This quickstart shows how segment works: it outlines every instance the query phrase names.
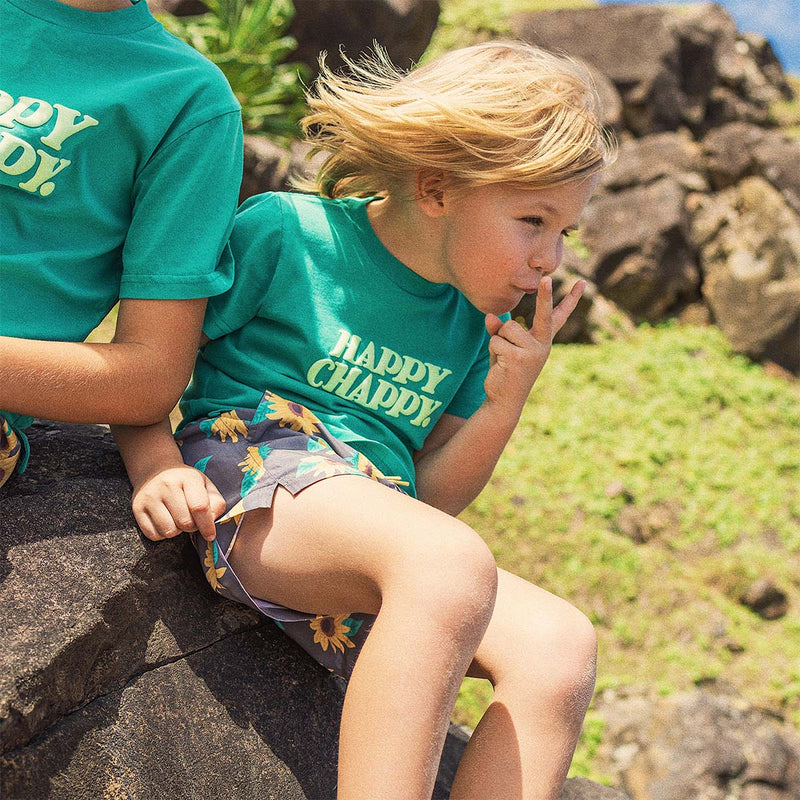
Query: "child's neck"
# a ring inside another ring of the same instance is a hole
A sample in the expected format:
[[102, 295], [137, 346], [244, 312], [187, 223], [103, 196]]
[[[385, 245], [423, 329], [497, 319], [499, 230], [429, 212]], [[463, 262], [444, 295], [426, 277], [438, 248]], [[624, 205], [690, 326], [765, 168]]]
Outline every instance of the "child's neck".
[[420, 213], [417, 202], [413, 200], [397, 199], [389, 195], [383, 199], [369, 203], [367, 207], [368, 218], [377, 237], [389, 252], [415, 273], [432, 282], [441, 282], [445, 279], [440, 274], [438, 253], [439, 249], [437, 230], [428, 217]]
[[132, 4], [131, 0], [59, 0], [57, 1], [79, 9], [96, 12], [107, 12], [122, 9], [128, 7]]

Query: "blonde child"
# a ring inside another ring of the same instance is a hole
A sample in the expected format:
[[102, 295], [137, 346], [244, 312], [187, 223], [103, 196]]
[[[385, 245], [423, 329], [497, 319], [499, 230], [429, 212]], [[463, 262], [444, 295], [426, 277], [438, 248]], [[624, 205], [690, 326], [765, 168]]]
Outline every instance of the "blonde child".
[[[451, 798], [553, 800], [559, 796], [593, 689], [596, 643], [590, 622], [567, 602], [497, 567], [481, 537], [455, 517], [483, 488], [516, 424], [554, 338], [584, 290], [581, 282], [553, 309], [551, 274], [560, 263], [564, 236], [573, 230], [612, 151], [598, 124], [597, 97], [574, 63], [521, 43], [487, 43], [453, 52], [403, 75], [380, 57], [353, 65], [345, 78], [322, 71], [305, 124], [310, 140], [329, 154], [317, 177], [316, 194], [268, 194], [248, 200], [240, 209], [231, 240], [237, 272], [232, 290], [210, 301], [204, 327], [207, 338], [182, 405], [185, 421], [177, 436], [186, 467], [164, 425], [120, 440], [134, 487], [134, 510], [143, 532], [154, 541], [190, 530], [212, 588], [263, 612], [324, 665], [349, 679], [341, 723], [338, 800], [429, 800], [455, 697], [464, 675], [488, 678], [495, 696], [465, 750]], [[509, 311], [529, 292], [539, 293], [531, 331], [509, 320]]]

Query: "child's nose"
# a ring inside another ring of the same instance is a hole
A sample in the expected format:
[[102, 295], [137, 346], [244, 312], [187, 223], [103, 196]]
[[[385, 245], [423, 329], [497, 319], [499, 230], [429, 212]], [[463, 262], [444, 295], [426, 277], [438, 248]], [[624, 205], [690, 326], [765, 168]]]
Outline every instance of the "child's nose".
[[561, 261], [563, 246], [563, 242], [560, 237], [552, 246], [540, 248], [530, 256], [528, 264], [531, 268], [539, 271], [545, 275], [548, 275], [556, 271]]

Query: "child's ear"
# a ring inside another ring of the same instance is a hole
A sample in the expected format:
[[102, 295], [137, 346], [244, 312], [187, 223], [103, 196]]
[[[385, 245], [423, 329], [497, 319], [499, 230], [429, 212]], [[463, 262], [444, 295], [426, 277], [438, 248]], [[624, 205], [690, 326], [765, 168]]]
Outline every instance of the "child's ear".
[[415, 199], [423, 212], [432, 217], [444, 216], [445, 212], [445, 192], [447, 188], [447, 175], [440, 170], [422, 168], [415, 171]]

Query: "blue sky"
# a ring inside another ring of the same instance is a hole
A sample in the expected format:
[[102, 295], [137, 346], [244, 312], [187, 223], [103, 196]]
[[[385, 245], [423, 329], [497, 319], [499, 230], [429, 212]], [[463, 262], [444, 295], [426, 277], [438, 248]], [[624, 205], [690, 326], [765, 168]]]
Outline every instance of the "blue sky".
[[[785, 70], [794, 74], [800, 74], [800, 0], [717, 0], [718, 4], [724, 7], [737, 23], [739, 30], [761, 33], [770, 41]], [[662, 3], [666, 0], [601, 0], [601, 3], [615, 2], [620, 3]], [[685, 2], [691, 0], [670, 0], [674, 2]]]

